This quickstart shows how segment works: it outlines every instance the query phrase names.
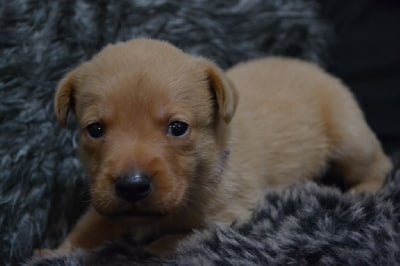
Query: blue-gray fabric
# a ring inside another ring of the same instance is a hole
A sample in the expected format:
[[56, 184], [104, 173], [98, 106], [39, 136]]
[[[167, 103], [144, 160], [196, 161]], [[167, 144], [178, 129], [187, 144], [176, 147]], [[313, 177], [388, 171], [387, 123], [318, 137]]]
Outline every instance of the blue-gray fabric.
[[[8, 1], [2, 0], [0, 4], [0, 265], [15, 265], [29, 258], [34, 247], [54, 247], [65, 235], [83, 211], [88, 201], [87, 187], [78, 157], [78, 140], [73, 118], [69, 120], [67, 128], [62, 129], [56, 123], [53, 111], [53, 95], [58, 80], [70, 69], [93, 55], [108, 43], [143, 36], [167, 40], [190, 53], [208, 57], [224, 68], [240, 61], [271, 54], [294, 56], [322, 64], [326, 63], [326, 44], [332, 35], [331, 25], [322, 18], [317, 1], [311, 0], [274, 0], [196, 1], [131, 0], [112, 1], [100, 0], [66, 0], [54, 1], [20, 0]], [[348, 257], [355, 258], [362, 247], [365, 261], [371, 258], [382, 261], [386, 253], [393, 263], [399, 230], [390, 219], [397, 215], [398, 207], [390, 207], [397, 194], [377, 198], [343, 197], [338, 193], [311, 185], [304, 188], [294, 188], [285, 194], [271, 194], [261, 206], [266, 213], [244, 225], [228, 228], [212, 228], [193, 241], [193, 246], [182, 252], [182, 261], [155, 261], [176, 265], [203, 258], [205, 264], [233, 263], [237, 260], [237, 264], [303, 261], [323, 262], [324, 254], [321, 250], [327, 250], [329, 261], [340, 262]], [[82, 262], [97, 264], [111, 265], [121, 259], [121, 265], [140, 263], [147, 257], [136, 244], [122, 242], [106, 247], [103, 253], [81, 253], [66, 259], [72, 265]], [[335, 226], [341, 226], [343, 235], [347, 232], [357, 232], [348, 238], [351, 244], [338, 253], [344, 242], [332, 238]], [[339, 210], [343, 207], [361, 209], [353, 222]], [[316, 216], [315, 224], [308, 218], [290, 219], [294, 214], [309, 217]], [[364, 236], [357, 230], [364, 227], [369, 233]], [[324, 204], [318, 202], [324, 194], [328, 195]], [[305, 257], [314, 249], [316, 256]], [[294, 226], [290, 232], [284, 228]], [[334, 211], [328, 212], [325, 204]], [[327, 235], [320, 229], [326, 227]], [[347, 255], [355, 250], [353, 257]]]

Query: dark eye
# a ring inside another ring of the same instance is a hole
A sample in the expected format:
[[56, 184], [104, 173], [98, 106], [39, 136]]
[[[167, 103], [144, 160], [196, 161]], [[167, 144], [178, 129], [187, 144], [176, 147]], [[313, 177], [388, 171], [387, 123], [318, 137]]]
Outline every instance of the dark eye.
[[97, 122], [94, 123], [90, 124], [89, 124], [86, 129], [90, 137], [97, 139], [97, 138], [101, 138], [104, 134], [104, 127], [101, 123]]
[[174, 136], [177, 137], [185, 135], [188, 131], [189, 126], [188, 125], [187, 123], [179, 121], [174, 121], [168, 125], [168, 135]]

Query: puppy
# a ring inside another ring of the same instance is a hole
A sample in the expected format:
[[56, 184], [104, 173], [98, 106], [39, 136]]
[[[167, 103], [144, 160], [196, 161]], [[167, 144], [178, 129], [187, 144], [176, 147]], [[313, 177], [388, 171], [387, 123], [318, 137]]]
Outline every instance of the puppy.
[[176, 248], [177, 243], [195, 229], [203, 228], [212, 223], [229, 223], [248, 216], [266, 190], [318, 177], [326, 168], [329, 162], [345, 179], [345, 183], [357, 191], [375, 191], [383, 184], [385, 176], [391, 169], [391, 164], [374, 134], [367, 125], [360, 109], [349, 90], [338, 80], [314, 65], [297, 60], [281, 58], [262, 59], [240, 64], [225, 72], [203, 58], [189, 56], [166, 42], [147, 39], [138, 39], [108, 46], [91, 60], [80, 65], [65, 76], [59, 84], [55, 98], [55, 109], [58, 120], [63, 125], [70, 109], [76, 116], [80, 131], [81, 155], [89, 181], [91, 196], [91, 206], [58, 250], [66, 252], [76, 248], [93, 248], [106, 241], [129, 235], [148, 244], [148, 249], [158, 255], [169, 254]]

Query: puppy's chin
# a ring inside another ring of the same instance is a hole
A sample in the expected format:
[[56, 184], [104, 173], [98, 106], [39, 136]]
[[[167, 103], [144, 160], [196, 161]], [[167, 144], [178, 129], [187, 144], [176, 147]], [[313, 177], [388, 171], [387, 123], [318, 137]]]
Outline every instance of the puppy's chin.
[[[114, 219], [119, 219], [132, 221], [138, 223], [145, 222], [160, 221], [162, 218], [167, 217], [175, 213], [179, 207], [174, 205], [172, 206], [160, 206], [151, 202], [151, 200], [145, 200], [134, 204], [117, 199], [113, 198], [108, 200], [104, 198], [99, 199], [93, 198], [92, 201], [92, 205], [97, 212], [102, 215]], [[101, 202], [108, 202], [108, 204], [101, 204]]]
[[114, 210], [110, 211], [102, 209], [98, 209], [94, 207], [101, 215], [108, 217], [112, 219], [116, 219], [126, 221], [137, 224], [150, 223], [158, 222], [159, 221], [164, 218], [168, 216], [168, 213], [165, 212], [147, 211], [138, 210], [133, 208], [129, 209]]
[[158, 223], [168, 216], [168, 213], [157, 212], [149, 211], [144, 211], [132, 209], [128, 210], [129, 209], [119, 209], [109, 210], [102, 208], [97, 208], [93, 205], [96, 211], [101, 215], [109, 218], [116, 221], [127, 222], [131, 224], [142, 225], [148, 225]]

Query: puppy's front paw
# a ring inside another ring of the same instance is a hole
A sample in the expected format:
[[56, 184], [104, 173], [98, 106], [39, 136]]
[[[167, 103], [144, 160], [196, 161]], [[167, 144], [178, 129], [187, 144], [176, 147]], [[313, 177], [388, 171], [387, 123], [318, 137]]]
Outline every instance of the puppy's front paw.
[[45, 249], [35, 249], [33, 253], [33, 256], [36, 257], [49, 258], [56, 257], [60, 256], [65, 255], [72, 252], [72, 249], [70, 248], [65, 248], [49, 249], [43, 248]]
[[54, 255], [55, 250], [49, 249], [35, 249], [33, 253], [33, 256], [36, 257], [48, 257], [52, 255], [53, 253]]

